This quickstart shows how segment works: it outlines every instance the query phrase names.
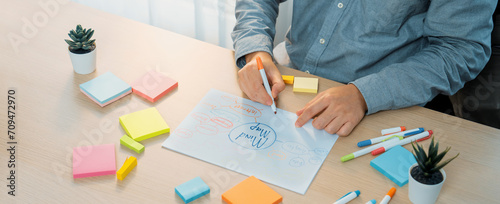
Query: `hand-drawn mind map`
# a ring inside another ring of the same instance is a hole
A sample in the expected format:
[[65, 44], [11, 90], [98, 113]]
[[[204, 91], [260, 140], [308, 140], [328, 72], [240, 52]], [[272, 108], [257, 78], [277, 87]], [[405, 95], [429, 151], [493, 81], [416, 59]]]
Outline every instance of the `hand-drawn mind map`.
[[295, 114], [279, 109], [276, 116], [269, 106], [268, 106], [212, 89], [208, 93], [168, 138], [163, 143], [164, 147], [202, 160], [249, 176], [253, 175], [262, 180], [302, 194], [306, 191], [338, 137], [316, 129], [309, 122], [301, 128], [296, 128], [294, 124], [297, 118]]

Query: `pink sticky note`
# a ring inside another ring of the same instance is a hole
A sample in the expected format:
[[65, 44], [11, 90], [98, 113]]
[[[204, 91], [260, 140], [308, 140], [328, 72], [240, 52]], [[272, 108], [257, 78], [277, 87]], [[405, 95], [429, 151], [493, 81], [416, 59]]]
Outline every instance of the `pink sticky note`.
[[88, 97], [93, 101], [102, 107], [103, 107], [120, 99], [133, 92], [131, 91], [133, 90], [130, 90], [115, 98], [103, 104], [100, 103], [92, 97], [87, 94], [86, 92], [81, 89], [80, 90], [81, 92]]
[[91, 146], [87, 146], [77, 147], [73, 148], [73, 178], [79, 178], [97, 176], [116, 174], [115, 148], [113, 144], [106, 144], [104, 145]]
[[146, 74], [142, 76], [138, 79], [131, 85], [133, 92], [142, 97], [152, 102], [155, 102], [162, 97], [177, 87], [179, 86], [177, 81], [166, 76], [154, 70], [149, 70]]

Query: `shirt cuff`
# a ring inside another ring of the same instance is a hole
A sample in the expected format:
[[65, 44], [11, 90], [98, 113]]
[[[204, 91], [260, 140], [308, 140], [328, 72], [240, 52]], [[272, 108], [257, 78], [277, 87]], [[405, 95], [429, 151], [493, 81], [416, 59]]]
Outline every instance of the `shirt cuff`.
[[268, 53], [272, 56], [272, 41], [268, 36], [264, 35], [253, 35], [255, 36], [246, 37], [239, 40], [234, 43], [236, 64], [239, 68], [243, 68], [246, 64], [245, 55], [255, 52], [260, 51], [264, 51]]
[[373, 74], [360, 78], [348, 84], [353, 84], [356, 86], [363, 96], [367, 105], [367, 111], [366, 116], [377, 112], [381, 110], [385, 110], [390, 109], [395, 106], [393, 104], [394, 98], [387, 86], [385, 82], [376, 74]]

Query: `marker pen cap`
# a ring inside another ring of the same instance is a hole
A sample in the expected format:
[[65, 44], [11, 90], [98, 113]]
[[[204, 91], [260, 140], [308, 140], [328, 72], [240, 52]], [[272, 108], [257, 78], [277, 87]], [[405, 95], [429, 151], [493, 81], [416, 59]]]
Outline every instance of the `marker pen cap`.
[[367, 140], [359, 142], [358, 141], [357, 146], [360, 147], [367, 146], [372, 144], [371, 141], [372, 140]]
[[381, 148], [378, 148], [372, 151], [371, 154], [374, 156], [385, 152], [386, 151], [384, 147], [379, 147]]

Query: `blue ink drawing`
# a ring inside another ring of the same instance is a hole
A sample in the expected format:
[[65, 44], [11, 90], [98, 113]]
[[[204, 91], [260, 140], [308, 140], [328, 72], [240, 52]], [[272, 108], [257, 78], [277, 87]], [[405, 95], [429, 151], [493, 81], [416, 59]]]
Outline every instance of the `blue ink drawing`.
[[265, 149], [273, 145], [277, 138], [276, 134], [272, 128], [267, 125], [260, 123], [254, 122], [252, 123], [247, 123], [239, 126], [233, 129], [228, 135], [230, 140], [235, 143], [239, 145], [248, 149], [252, 149], [256, 150], [261, 149]]
[[216, 90], [211, 89], [185, 119], [176, 127], [171, 127], [175, 130], [164, 142], [162, 146], [166, 148], [248, 176], [253, 175], [264, 181], [304, 195], [337, 139], [338, 135], [331, 135], [322, 130], [316, 130], [309, 121], [301, 128], [296, 128], [294, 124], [297, 119], [295, 114], [278, 108], [278, 114], [274, 114], [270, 107], [245, 99]]

